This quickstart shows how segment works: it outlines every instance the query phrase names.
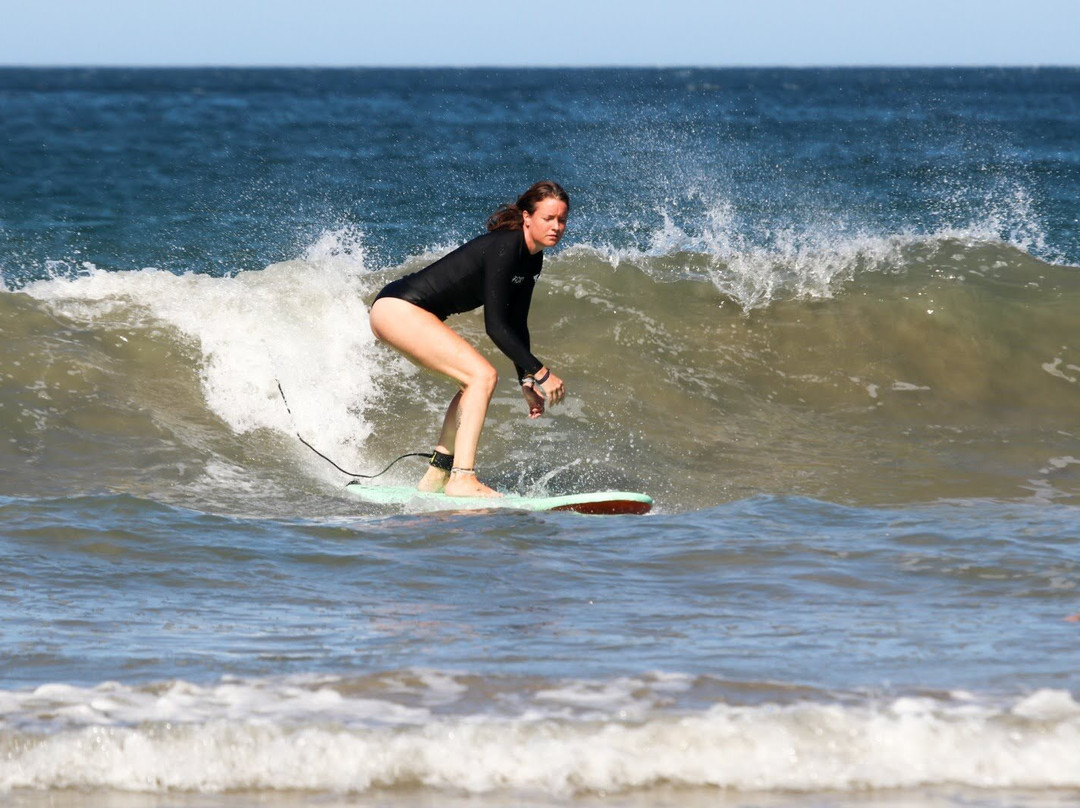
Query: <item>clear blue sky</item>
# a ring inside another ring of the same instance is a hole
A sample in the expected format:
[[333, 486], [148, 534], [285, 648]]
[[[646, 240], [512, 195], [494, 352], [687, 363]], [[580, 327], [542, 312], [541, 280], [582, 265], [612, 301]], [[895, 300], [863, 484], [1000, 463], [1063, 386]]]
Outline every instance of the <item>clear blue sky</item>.
[[307, 66], [556, 65], [1080, 65], [1080, 0], [649, 0], [374, 0], [0, 0], [0, 65], [303, 65]]

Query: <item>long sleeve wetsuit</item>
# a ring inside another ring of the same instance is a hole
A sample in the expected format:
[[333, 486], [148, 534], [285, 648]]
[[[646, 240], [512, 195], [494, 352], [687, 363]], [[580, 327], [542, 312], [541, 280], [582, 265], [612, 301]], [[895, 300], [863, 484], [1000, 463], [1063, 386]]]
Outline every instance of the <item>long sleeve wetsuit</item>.
[[532, 354], [527, 321], [535, 281], [541, 272], [543, 253], [530, 254], [526, 246], [523, 232], [519, 230], [496, 230], [472, 240], [425, 268], [388, 284], [375, 298], [400, 298], [431, 312], [441, 319], [483, 306], [486, 331], [494, 343], [515, 365], [519, 380], [523, 375], [536, 373], [544, 364]]

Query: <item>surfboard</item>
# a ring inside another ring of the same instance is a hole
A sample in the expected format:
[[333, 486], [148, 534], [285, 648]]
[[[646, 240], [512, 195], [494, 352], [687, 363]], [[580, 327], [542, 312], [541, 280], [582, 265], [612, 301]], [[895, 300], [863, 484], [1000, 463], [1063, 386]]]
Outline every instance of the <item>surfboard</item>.
[[422, 492], [411, 486], [387, 486], [353, 481], [346, 486], [347, 491], [370, 504], [414, 507], [419, 510], [446, 511], [508, 509], [531, 511], [567, 511], [595, 515], [644, 514], [651, 510], [653, 500], [647, 495], [633, 492], [609, 491], [571, 494], [558, 496], [530, 497], [511, 493], [501, 497], [452, 497], [439, 493]]

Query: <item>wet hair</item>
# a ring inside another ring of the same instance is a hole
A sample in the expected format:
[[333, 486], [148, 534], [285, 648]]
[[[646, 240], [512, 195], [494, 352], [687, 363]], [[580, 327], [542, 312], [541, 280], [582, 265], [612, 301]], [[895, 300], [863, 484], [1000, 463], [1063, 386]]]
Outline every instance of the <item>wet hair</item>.
[[534, 213], [539, 203], [546, 199], [553, 198], [565, 203], [569, 209], [570, 201], [567, 192], [559, 185], [553, 181], [545, 180], [534, 184], [519, 197], [515, 203], [501, 205], [488, 219], [487, 226], [489, 231], [503, 230], [523, 230], [523, 212]]

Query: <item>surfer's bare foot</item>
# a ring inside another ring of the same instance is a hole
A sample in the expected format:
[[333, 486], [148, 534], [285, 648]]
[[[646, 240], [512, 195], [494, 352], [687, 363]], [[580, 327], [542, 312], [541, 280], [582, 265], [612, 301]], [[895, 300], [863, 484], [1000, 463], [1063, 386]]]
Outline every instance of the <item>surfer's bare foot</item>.
[[473, 471], [461, 471], [455, 470], [451, 475], [445, 487], [444, 493], [450, 496], [473, 497], [502, 497], [500, 493], [480, 482]]
[[419, 482], [417, 486], [418, 491], [433, 493], [439, 493], [443, 492], [450, 478], [450, 472], [431, 466], [429, 466], [425, 474]]

